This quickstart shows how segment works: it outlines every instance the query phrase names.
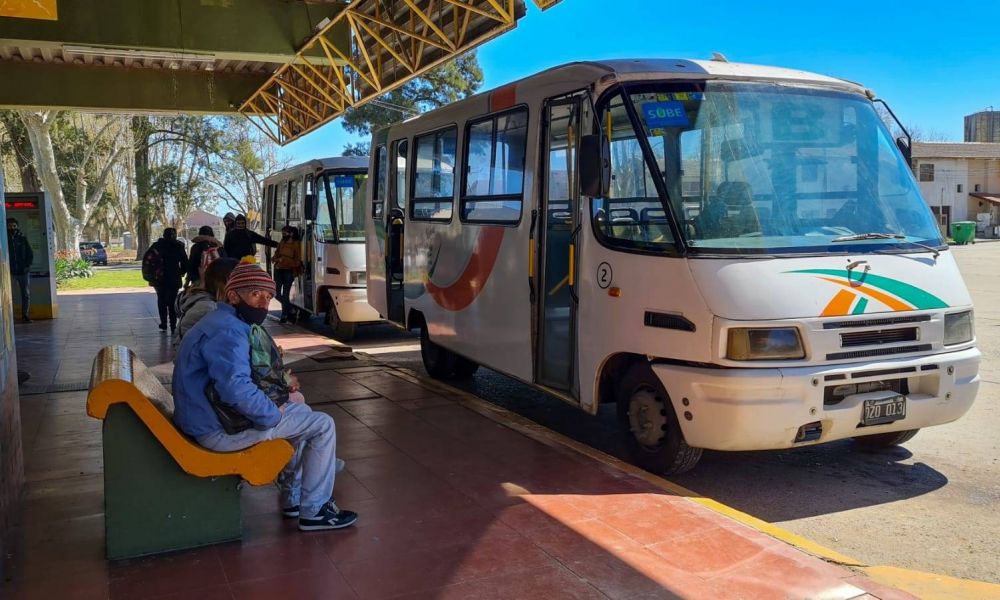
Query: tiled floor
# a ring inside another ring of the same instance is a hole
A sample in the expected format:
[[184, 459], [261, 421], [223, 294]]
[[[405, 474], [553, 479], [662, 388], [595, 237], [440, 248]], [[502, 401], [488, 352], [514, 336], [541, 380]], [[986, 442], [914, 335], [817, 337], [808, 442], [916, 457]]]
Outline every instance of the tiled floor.
[[[13, 559], [13, 580], [0, 590], [4, 598], [497, 598], [800, 598], [909, 597], [877, 587], [847, 569], [830, 565], [686, 500], [564, 448], [547, 446], [467, 408], [460, 399], [420, 385], [394, 369], [332, 351], [326, 339], [274, 325], [274, 333], [296, 364], [308, 401], [336, 418], [339, 454], [349, 465], [336, 481], [337, 503], [361, 514], [355, 528], [307, 535], [279, 517], [274, 487], [246, 488], [243, 493], [244, 538], [242, 542], [116, 563], [103, 559], [103, 491], [100, 423], [84, 415], [86, 391], [50, 392], [22, 395], [26, 479], [19, 551]], [[17, 327], [19, 361], [32, 371], [35, 391], [87, 379], [96, 349], [108, 343], [126, 343], [161, 374], [169, 375], [170, 343], [156, 328], [152, 294], [63, 297], [61, 320]]]

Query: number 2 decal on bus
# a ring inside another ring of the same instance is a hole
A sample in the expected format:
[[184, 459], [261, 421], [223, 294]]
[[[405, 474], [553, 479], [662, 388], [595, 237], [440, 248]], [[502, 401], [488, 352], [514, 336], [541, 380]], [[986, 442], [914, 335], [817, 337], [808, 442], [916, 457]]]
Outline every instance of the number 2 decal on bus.
[[613, 280], [613, 272], [609, 262], [601, 262], [597, 269], [597, 280], [598, 284], [601, 289], [607, 289], [611, 284]]

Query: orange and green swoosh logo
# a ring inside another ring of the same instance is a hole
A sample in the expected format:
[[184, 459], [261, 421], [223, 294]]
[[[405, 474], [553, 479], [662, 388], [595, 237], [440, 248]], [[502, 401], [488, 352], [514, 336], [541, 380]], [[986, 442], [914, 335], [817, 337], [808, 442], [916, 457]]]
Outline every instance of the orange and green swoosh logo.
[[949, 305], [939, 298], [913, 285], [883, 276], [833, 269], [808, 269], [789, 272], [794, 273], [816, 275], [820, 279], [846, 288], [838, 291], [822, 311], [822, 317], [864, 314], [871, 300], [881, 303], [893, 311], [925, 310], [947, 308]]

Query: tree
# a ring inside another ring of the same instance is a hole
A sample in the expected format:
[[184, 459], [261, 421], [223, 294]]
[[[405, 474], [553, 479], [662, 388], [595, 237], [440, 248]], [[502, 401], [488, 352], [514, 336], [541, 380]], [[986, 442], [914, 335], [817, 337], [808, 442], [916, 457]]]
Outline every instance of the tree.
[[205, 179], [226, 206], [233, 211], [248, 216], [248, 226], [254, 228], [260, 225], [263, 194], [263, 180], [269, 175], [290, 165], [289, 159], [279, 152], [279, 148], [247, 119], [240, 117], [222, 117], [217, 120], [221, 133], [217, 149], [213, 155]]
[[[482, 86], [483, 74], [475, 52], [469, 52], [430, 71], [422, 77], [414, 78], [398, 88], [360, 107], [349, 109], [345, 114], [342, 121], [343, 126], [348, 132], [365, 135], [413, 115], [446, 105], [474, 94]], [[360, 152], [362, 144], [345, 146], [344, 155]]]
[[89, 117], [89, 121], [70, 122], [64, 112], [52, 110], [35, 111], [22, 110], [17, 113], [26, 130], [31, 146], [34, 169], [44, 189], [49, 193], [55, 222], [57, 248], [74, 254], [78, 252], [79, 236], [104, 192], [112, 167], [126, 149], [119, 141], [124, 122], [121, 117]]
[[13, 188], [13, 182], [18, 181], [20, 190], [26, 192], [36, 192], [41, 190], [41, 185], [34, 167], [30, 140], [23, 122], [14, 111], [4, 110], [0, 112], [0, 124], [7, 133], [0, 142], [0, 154], [11, 158], [16, 168], [16, 178], [5, 177], [7, 188]]
[[342, 156], [368, 156], [370, 151], [370, 142], [359, 142], [354, 144], [347, 144], [342, 151]]

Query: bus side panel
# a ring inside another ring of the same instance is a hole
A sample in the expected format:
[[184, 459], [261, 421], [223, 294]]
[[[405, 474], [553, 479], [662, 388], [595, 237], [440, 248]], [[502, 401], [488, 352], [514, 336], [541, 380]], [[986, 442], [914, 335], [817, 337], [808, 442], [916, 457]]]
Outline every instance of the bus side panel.
[[[528, 217], [517, 226], [459, 224], [457, 217], [452, 225], [416, 222], [409, 222], [405, 244], [405, 278], [407, 311], [418, 310], [424, 315], [432, 339], [443, 346], [484, 365], [526, 381], [532, 381], [530, 334], [530, 303], [527, 268]], [[526, 177], [525, 188], [530, 190], [530, 180]]]
[[[594, 236], [589, 210], [585, 210], [584, 223], [581, 232], [580, 264], [577, 273], [577, 292], [580, 299], [578, 345], [581, 403], [585, 409], [595, 412], [594, 401], [600, 370], [610, 356], [623, 352], [644, 356], [696, 362], [712, 361], [713, 318], [693, 279], [686, 259], [650, 256], [613, 250], [602, 245]], [[647, 313], [652, 313], [658, 326], [645, 325]], [[679, 317], [688, 322], [694, 331], [680, 330], [684, 321], [669, 317]], [[620, 296], [610, 295], [615, 288], [620, 291]]]

